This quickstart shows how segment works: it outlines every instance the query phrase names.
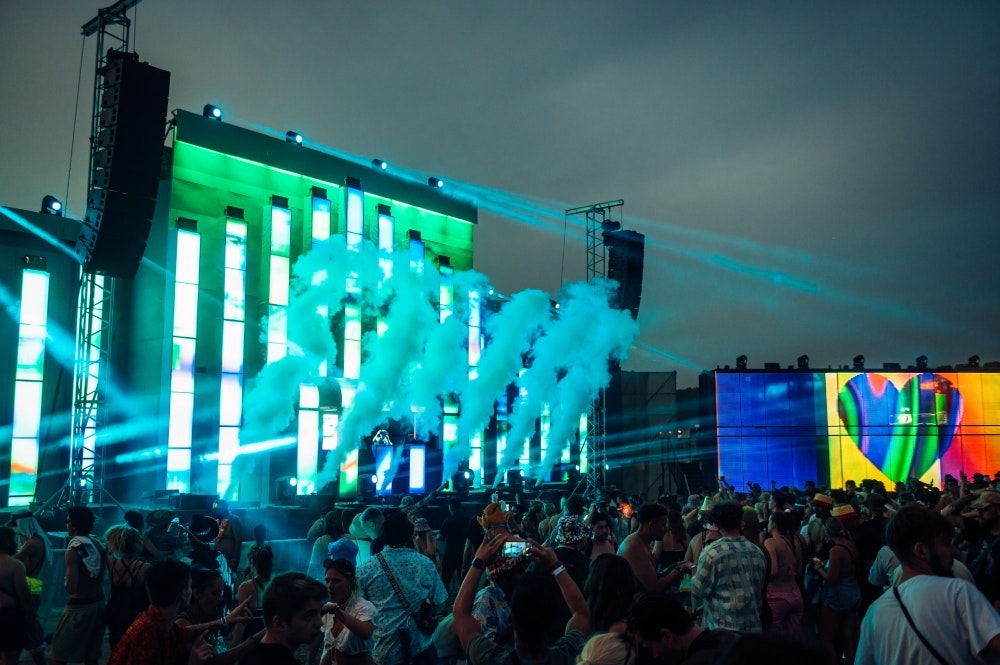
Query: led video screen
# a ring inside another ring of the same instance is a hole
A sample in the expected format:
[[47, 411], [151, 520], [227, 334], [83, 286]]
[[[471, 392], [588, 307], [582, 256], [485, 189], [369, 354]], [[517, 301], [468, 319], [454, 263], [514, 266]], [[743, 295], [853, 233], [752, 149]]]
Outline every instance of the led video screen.
[[896, 482], [915, 478], [938, 486], [946, 474], [982, 472], [991, 475], [1000, 470], [1000, 373], [962, 372], [787, 372], [717, 373], [715, 377], [719, 473], [739, 491], [749, 482], [803, 487], [806, 480], [814, 480], [819, 486], [843, 487], [845, 480], [880, 480], [891, 490]]

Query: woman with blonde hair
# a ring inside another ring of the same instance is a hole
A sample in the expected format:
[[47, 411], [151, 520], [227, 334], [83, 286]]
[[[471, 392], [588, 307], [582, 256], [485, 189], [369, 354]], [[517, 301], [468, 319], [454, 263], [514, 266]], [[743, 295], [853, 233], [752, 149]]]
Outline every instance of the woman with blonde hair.
[[140, 558], [144, 549], [142, 534], [134, 528], [125, 524], [111, 526], [105, 533], [107, 548], [107, 566], [111, 591], [105, 610], [105, 620], [108, 628], [110, 648], [113, 650], [135, 618], [148, 607], [149, 602], [145, 586], [145, 579], [149, 565]]
[[633, 640], [630, 636], [614, 633], [603, 633], [592, 636], [586, 643], [576, 660], [577, 665], [634, 665], [637, 658]]

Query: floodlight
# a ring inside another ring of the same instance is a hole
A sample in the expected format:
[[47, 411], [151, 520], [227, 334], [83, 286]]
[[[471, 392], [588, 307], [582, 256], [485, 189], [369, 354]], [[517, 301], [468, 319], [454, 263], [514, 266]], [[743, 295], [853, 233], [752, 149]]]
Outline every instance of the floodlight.
[[443, 180], [433, 176], [427, 179], [428, 185], [432, 187], [439, 188], [443, 188], [444, 184]]
[[301, 134], [295, 131], [291, 130], [286, 132], [286, 142], [295, 144], [300, 145], [303, 143], [303, 138]]
[[865, 357], [862, 355], [858, 355], [853, 358], [853, 369], [864, 369], [865, 363]]
[[43, 197], [40, 213], [61, 216], [63, 215], [63, 203], [52, 195], [47, 195]]
[[388, 164], [383, 160], [376, 158], [371, 161], [373, 168], [379, 169], [384, 171], [388, 169]]
[[809, 359], [808, 355], [800, 355], [797, 360], [797, 364], [799, 369], [809, 369]]
[[916, 367], [919, 369], [926, 369], [928, 366], [928, 358], [926, 355], [922, 355], [916, 358]]
[[748, 359], [746, 355], [740, 355], [736, 360], [736, 365], [738, 369], [742, 370], [747, 369], [748, 363]]
[[211, 104], [206, 104], [203, 108], [203, 116], [209, 118], [221, 121], [223, 113], [221, 108], [218, 107]]
[[621, 222], [614, 220], [604, 220], [601, 224], [602, 231], [607, 232], [612, 232], [617, 231], [621, 229]]
[[981, 359], [978, 355], [974, 355], [968, 358], [968, 365], [971, 367], [979, 367]]

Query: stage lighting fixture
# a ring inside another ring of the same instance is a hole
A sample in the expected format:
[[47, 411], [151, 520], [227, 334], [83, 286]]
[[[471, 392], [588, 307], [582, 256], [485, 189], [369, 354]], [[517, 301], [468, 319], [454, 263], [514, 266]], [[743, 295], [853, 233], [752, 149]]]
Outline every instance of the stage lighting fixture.
[[742, 370], [747, 369], [748, 365], [748, 359], [746, 355], [740, 355], [736, 360], [736, 365], [737, 369]]
[[621, 222], [614, 220], [606, 220], [601, 223], [601, 227], [603, 232], [612, 232], [617, 231], [621, 229]]
[[432, 187], [439, 188], [443, 188], [444, 184], [443, 180], [433, 176], [427, 179], [428, 185]]
[[980, 367], [980, 358], [978, 355], [974, 355], [968, 358], [968, 365], [971, 367]]
[[383, 160], [377, 158], [372, 160], [372, 167], [384, 171], [388, 169], [388, 164]]
[[928, 358], [926, 355], [922, 355], [916, 358], [916, 365], [917, 369], [927, 369], [928, 365]]
[[223, 113], [221, 108], [218, 107], [211, 104], [206, 104], [203, 108], [203, 116], [209, 118], [221, 121]]
[[276, 479], [275, 484], [275, 505], [287, 505], [291, 503], [296, 494], [297, 480], [294, 476], [281, 476]]
[[809, 369], [809, 359], [808, 355], [802, 355], [797, 358], [797, 365], [799, 369]]
[[865, 363], [865, 357], [862, 355], [858, 355], [853, 358], [853, 369], [864, 369]]
[[61, 216], [63, 215], [63, 206], [62, 202], [53, 196], [47, 195], [43, 197], [40, 213]]
[[300, 145], [303, 143], [303, 139], [302, 135], [295, 131], [291, 130], [286, 132], [286, 142], [295, 144]]

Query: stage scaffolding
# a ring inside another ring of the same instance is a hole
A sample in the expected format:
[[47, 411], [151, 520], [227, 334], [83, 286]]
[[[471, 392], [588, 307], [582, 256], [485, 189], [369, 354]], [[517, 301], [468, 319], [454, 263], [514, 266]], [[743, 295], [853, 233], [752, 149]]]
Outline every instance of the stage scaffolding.
[[[586, 275], [588, 282], [605, 277], [607, 273], [607, 263], [606, 250], [603, 239], [603, 232], [620, 229], [621, 212], [625, 201], [621, 199], [599, 203], [565, 210], [566, 218], [583, 215], [585, 219], [587, 239], [586, 264]], [[585, 495], [594, 499], [605, 486], [605, 467], [607, 462], [606, 445], [606, 391], [602, 388], [594, 401], [588, 414], [586, 438], [580, 444], [586, 458], [586, 468], [580, 482], [585, 483]]]

